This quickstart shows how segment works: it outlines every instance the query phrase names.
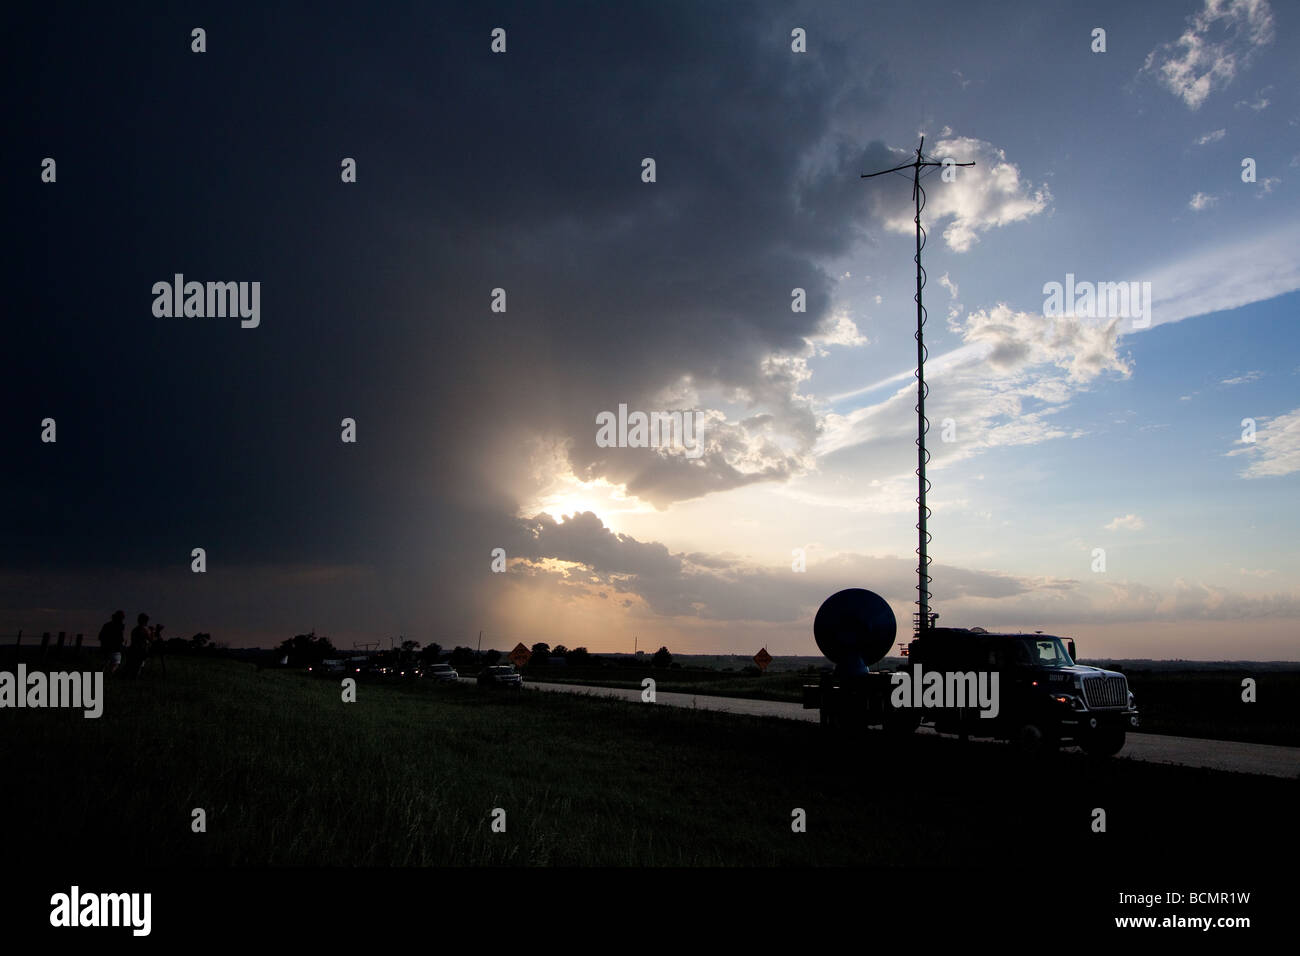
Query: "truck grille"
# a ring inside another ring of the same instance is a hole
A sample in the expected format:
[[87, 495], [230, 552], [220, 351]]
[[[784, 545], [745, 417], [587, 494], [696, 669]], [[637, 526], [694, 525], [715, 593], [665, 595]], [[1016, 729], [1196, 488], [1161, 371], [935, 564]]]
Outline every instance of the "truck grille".
[[1084, 679], [1083, 684], [1085, 700], [1089, 708], [1122, 707], [1127, 706], [1128, 698], [1127, 679], [1121, 675], [1116, 677], [1092, 677]]

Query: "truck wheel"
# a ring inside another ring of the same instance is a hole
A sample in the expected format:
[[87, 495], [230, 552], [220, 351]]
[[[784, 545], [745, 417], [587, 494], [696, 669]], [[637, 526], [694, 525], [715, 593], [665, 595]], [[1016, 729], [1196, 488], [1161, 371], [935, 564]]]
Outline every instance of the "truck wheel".
[[1018, 752], [1027, 757], [1034, 757], [1043, 756], [1053, 752], [1057, 749], [1057, 740], [1049, 733], [1044, 731], [1041, 725], [1033, 723], [1027, 723], [1021, 725], [1017, 730], [1012, 742]]
[[1085, 737], [1081, 744], [1086, 753], [1097, 756], [1112, 756], [1116, 754], [1124, 747], [1126, 740], [1126, 732], [1124, 728], [1099, 730]]

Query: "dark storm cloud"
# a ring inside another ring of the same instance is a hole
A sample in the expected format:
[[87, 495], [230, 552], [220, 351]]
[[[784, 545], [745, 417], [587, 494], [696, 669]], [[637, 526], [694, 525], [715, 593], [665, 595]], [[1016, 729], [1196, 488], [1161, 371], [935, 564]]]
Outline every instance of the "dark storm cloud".
[[[47, 13], [21, 25], [19, 157], [7, 160], [21, 242], [11, 262], [3, 436], [7, 457], [1, 561], [10, 568], [185, 568], [196, 545], [220, 565], [380, 568], [385, 582], [356, 597], [379, 618], [468, 613], [491, 547], [512, 539], [529, 437], [571, 439], [572, 464], [584, 477], [604, 476], [659, 504], [793, 472], [799, 459], [762, 439], [766, 418], [720, 430], [701, 467], [638, 450], [595, 447], [594, 414], [640, 401], [683, 379], [732, 391], [809, 444], [817, 427], [787, 372], [763, 364], [769, 354], [798, 352], [827, 314], [832, 282], [817, 263], [861, 238], [868, 205], [856, 175], [889, 157], [865, 132], [889, 82], [866, 39], [853, 44], [814, 7], [800, 18], [818, 40], [812, 55], [789, 53], [790, 16], [779, 5], [732, 8], [660, 3], [499, 6], [487, 12], [432, 8], [395, 15], [314, 6], [244, 14], [171, 10], [146, 21], [121, 13]], [[248, 331], [230, 319], [154, 318], [150, 286], [178, 272], [193, 280], [262, 282], [262, 326]], [[43, 186], [33, 172], [45, 154], [58, 159], [59, 183]], [[492, 57], [487, 34], [494, 25], [508, 28], [509, 53]], [[200, 22], [208, 29], [208, 54], [189, 53], [189, 30]], [[39, 421], [57, 419], [58, 444], [39, 444]], [[338, 182], [342, 157], [358, 159], [358, 183]], [[358, 420], [358, 444], [338, 441], [344, 416]], [[490, 290], [505, 287], [510, 311], [490, 313]], [[808, 289], [808, 313], [790, 311], [792, 287]], [[644, 156], [656, 158], [658, 183], [639, 181]], [[756, 447], [751, 470], [736, 468], [735, 452]]]

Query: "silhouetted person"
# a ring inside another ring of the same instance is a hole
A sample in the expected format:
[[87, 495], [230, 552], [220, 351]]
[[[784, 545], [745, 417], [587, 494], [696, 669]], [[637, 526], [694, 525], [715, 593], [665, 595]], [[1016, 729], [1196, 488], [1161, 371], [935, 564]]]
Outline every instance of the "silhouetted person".
[[142, 612], [138, 616], [137, 626], [132, 630], [128, 654], [128, 663], [127, 672], [130, 677], [138, 677], [143, 667], [148, 653], [149, 631], [147, 624], [149, 619], [148, 615]]
[[102, 626], [99, 636], [106, 671], [111, 674], [118, 670], [122, 661], [122, 654], [125, 643], [125, 633], [124, 629], [125, 613], [121, 610], [117, 610], [113, 615], [111, 619]]
[[151, 638], [149, 646], [149, 654], [157, 659], [162, 674], [165, 675], [165, 641], [162, 634], [165, 626], [161, 624], [153, 626], [151, 633]]

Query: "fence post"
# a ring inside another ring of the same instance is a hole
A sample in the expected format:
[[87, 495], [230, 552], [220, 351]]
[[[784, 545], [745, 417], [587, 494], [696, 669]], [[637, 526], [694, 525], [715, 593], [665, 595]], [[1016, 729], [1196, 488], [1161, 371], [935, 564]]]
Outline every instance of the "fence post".
[[20, 628], [14, 645], [15, 651], [15, 660], [20, 656], [21, 651], [20, 651], [23, 632]]
[[40, 659], [43, 663], [47, 654], [51, 635], [50, 632], [44, 632], [42, 638], [40, 655]]
[[83, 638], [83, 633], [77, 633], [75, 641], [75, 657], [80, 659], [82, 650]]
[[56, 659], [61, 661], [66, 639], [66, 632], [59, 632], [55, 657]]

